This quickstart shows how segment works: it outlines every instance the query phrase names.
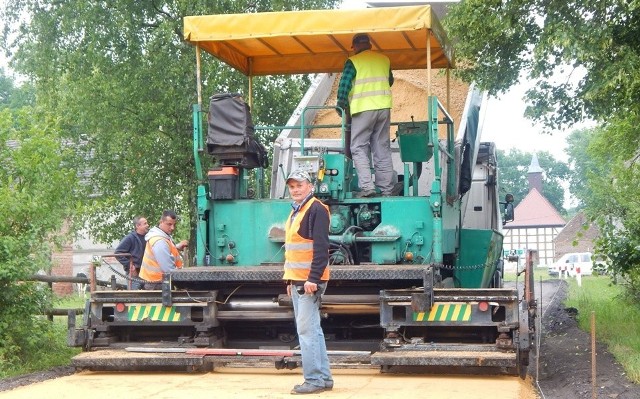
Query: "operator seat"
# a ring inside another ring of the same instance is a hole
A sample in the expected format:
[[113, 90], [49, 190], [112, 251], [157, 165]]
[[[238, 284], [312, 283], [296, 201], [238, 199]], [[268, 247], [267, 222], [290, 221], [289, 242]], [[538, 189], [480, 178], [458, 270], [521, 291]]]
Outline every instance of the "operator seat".
[[222, 93], [211, 96], [208, 118], [208, 129], [206, 142], [208, 153], [216, 158], [220, 166], [235, 166], [250, 169], [260, 167], [266, 168], [268, 164], [267, 152], [264, 146], [255, 139], [254, 128], [249, 107], [239, 93]]

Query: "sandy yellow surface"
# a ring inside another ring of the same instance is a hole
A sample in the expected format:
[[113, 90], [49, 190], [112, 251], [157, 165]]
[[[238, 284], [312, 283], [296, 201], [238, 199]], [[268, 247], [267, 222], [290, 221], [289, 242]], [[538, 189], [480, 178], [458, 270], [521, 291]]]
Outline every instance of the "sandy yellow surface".
[[[64, 398], [74, 399], [127, 398], [155, 399], [170, 398], [213, 398], [220, 399], [243, 398], [291, 398], [290, 390], [294, 385], [302, 382], [301, 370], [227, 369], [221, 368], [209, 373], [200, 374], [117, 372], [83, 372], [18, 388], [0, 393], [1, 399]], [[438, 376], [381, 374], [376, 370], [333, 370], [335, 385], [333, 390], [314, 395], [304, 395], [308, 397], [367, 399], [371, 398], [400, 399], [418, 398], [443, 399], [452, 398], [459, 399], [536, 399], [537, 395], [529, 382], [508, 376]]]

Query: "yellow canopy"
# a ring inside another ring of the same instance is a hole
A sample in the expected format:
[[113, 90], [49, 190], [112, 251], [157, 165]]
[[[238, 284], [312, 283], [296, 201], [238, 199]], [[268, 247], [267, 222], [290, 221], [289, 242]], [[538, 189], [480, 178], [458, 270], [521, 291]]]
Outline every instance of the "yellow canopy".
[[392, 70], [427, 68], [427, 44], [431, 50], [431, 68], [453, 67], [452, 49], [440, 24], [430, 6], [407, 6], [403, 7], [375, 8], [352, 10], [321, 10], [194, 16], [184, 17], [184, 36], [186, 41], [194, 44], [247, 75], [300, 74], [341, 71], [347, 58], [352, 55], [351, 42], [355, 33], [367, 32], [371, 38], [373, 50], [382, 52], [390, 58]]

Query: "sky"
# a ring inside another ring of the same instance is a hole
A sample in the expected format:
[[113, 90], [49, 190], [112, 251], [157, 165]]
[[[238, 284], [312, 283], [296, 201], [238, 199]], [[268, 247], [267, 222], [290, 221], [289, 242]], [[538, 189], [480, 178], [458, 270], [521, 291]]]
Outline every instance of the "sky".
[[517, 149], [526, 152], [536, 152], [547, 151], [560, 161], [567, 162], [568, 158], [566, 151], [566, 138], [574, 130], [556, 131], [552, 134], [542, 133], [543, 129], [540, 124], [536, 124], [531, 120], [524, 117], [526, 104], [523, 98], [528, 86], [526, 82], [514, 86], [507, 92], [497, 97], [490, 97], [487, 103], [482, 141], [492, 141], [496, 143], [496, 147], [501, 150]]

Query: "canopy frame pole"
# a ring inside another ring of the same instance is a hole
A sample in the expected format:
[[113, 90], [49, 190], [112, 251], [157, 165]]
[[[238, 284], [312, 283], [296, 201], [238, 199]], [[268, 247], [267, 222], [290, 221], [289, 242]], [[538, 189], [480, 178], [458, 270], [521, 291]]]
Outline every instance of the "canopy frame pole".
[[432, 33], [430, 29], [429, 29], [427, 33], [427, 41], [426, 45], [427, 49], [427, 97], [429, 98], [431, 95], [431, 90], [432, 86], [431, 79], [431, 39]]
[[202, 92], [201, 69], [201, 52], [200, 47], [198, 43], [196, 43], [196, 69], [197, 91], [197, 102], [200, 110], [201, 108], [202, 110]]
[[446, 106], [447, 112], [450, 112], [450, 69], [449, 64], [447, 64], [446, 73]]
[[248, 78], [248, 97], [247, 101], [250, 108], [251, 109], [253, 109], [253, 63], [253, 59], [252, 58], [248, 58], [248, 64], [249, 69]]
[[[247, 103], [250, 110], [253, 110], [253, 77], [254, 79], [253, 70], [253, 58], [249, 56], [248, 61], [248, 84]], [[264, 174], [263, 167], [260, 167], [255, 170], [255, 175], [257, 191], [257, 198], [260, 199], [265, 198], [264, 189]], [[245, 177], [248, 172], [245, 169]]]

